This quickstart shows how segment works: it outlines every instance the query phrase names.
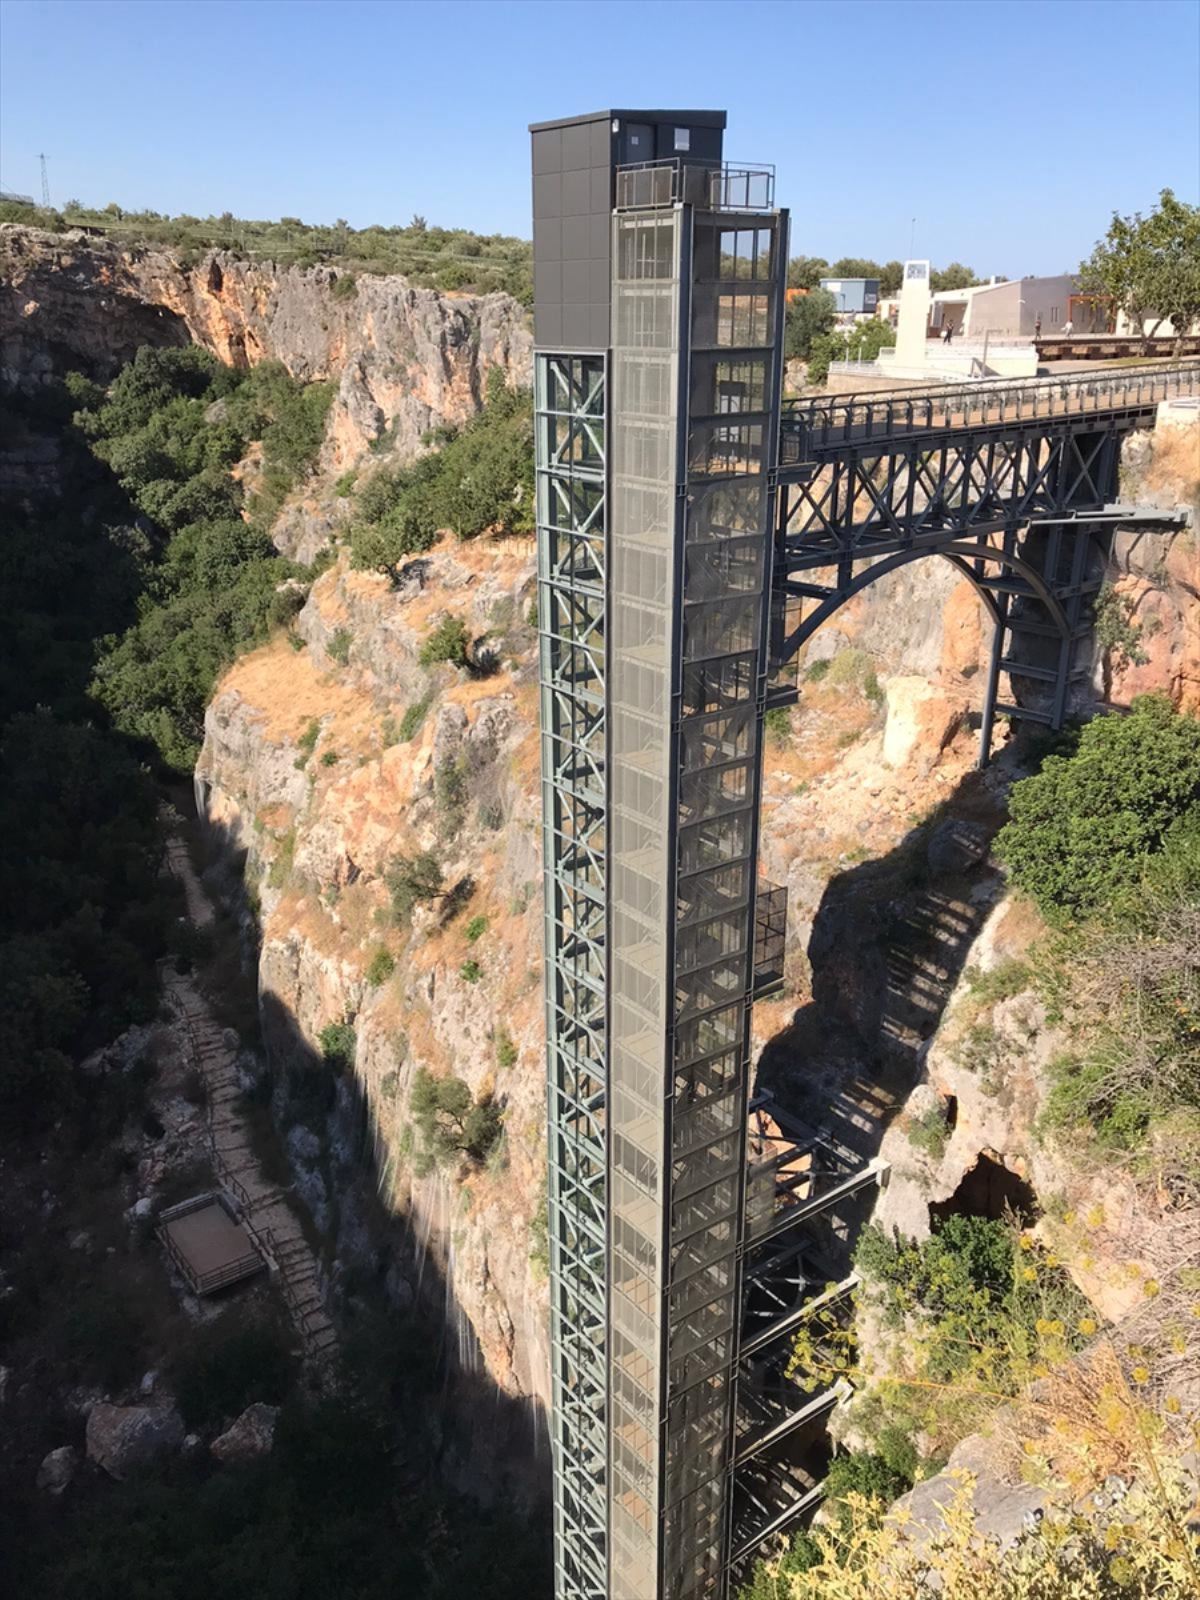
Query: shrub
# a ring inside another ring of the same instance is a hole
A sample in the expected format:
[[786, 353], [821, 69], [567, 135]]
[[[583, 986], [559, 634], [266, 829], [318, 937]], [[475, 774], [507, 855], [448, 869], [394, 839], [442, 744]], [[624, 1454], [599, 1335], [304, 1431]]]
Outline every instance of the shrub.
[[327, 1025], [317, 1036], [324, 1064], [334, 1073], [350, 1072], [354, 1067], [356, 1049], [356, 1033], [352, 1024], [344, 1021]]
[[854, 1451], [836, 1455], [830, 1463], [825, 1480], [826, 1501], [833, 1502], [844, 1500], [849, 1494], [857, 1494], [883, 1508], [912, 1487], [913, 1479], [900, 1473], [880, 1455], [865, 1451]]
[[476, 984], [482, 976], [482, 969], [479, 962], [474, 959], [469, 959], [460, 966], [460, 975], [466, 983]]
[[422, 646], [419, 655], [420, 665], [427, 666], [447, 662], [458, 667], [466, 667], [469, 662], [468, 652], [469, 638], [465, 625], [460, 619], [447, 615], [432, 631]]
[[333, 299], [341, 301], [357, 297], [357, 284], [355, 275], [348, 273], [340, 275], [335, 281], [331, 290], [331, 295]]
[[278, 839], [276, 852], [267, 873], [269, 887], [277, 889], [285, 888], [293, 872], [296, 843], [296, 830], [293, 826]]
[[968, 1028], [953, 1049], [954, 1060], [959, 1067], [978, 1076], [986, 1093], [996, 1093], [1000, 1085], [1000, 1078], [1006, 1059], [1006, 1052], [1003, 1039], [995, 1027], [988, 1022], [979, 1022]]
[[252, 1402], [279, 1404], [286, 1398], [297, 1376], [297, 1365], [280, 1326], [264, 1319], [245, 1321], [243, 1311], [229, 1310], [214, 1322], [197, 1328], [188, 1343], [171, 1358], [168, 1371], [182, 1417], [189, 1427], [211, 1426], [237, 1415]]
[[933, 1106], [920, 1116], [913, 1119], [908, 1130], [909, 1143], [936, 1161], [940, 1161], [945, 1151], [948, 1134], [945, 1116], [940, 1106]]
[[90, 1284], [84, 1292], [73, 1298], [65, 1322], [65, 1352], [68, 1368], [78, 1381], [100, 1384], [109, 1389], [120, 1388], [135, 1380], [142, 1368], [145, 1333], [137, 1307], [115, 1289], [101, 1284]]
[[459, 829], [463, 821], [467, 800], [466, 767], [461, 760], [447, 758], [437, 765], [434, 776], [434, 798], [439, 817], [439, 829], [445, 835], [451, 835]]
[[764, 727], [767, 734], [779, 742], [786, 741], [791, 731], [791, 716], [787, 707], [775, 707], [766, 711], [764, 719]]
[[373, 988], [377, 988], [389, 979], [395, 970], [395, 959], [386, 948], [378, 947], [372, 956], [365, 973], [366, 982]]
[[336, 480], [334, 486], [334, 494], [340, 498], [348, 498], [353, 492], [357, 478], [357, 469], [349, 469]]
[[497, 1033], [496, 1045], [498, 1065], [503, 1069], [508, 1069], [515, 1065], [519, 1056], [518, 1048], [505, 1029], [501, 1028]]
[[325, 767], [331, 767], [339, 762], [339, 756], [337, 751], [331, 749], [325, 751], [322, 755], [320, 764]]
[[805, 674], [806, 681], [816, 683], [822, 681], [829, 673], [832, 662], [830, 658], [826, 657], [812, 662], [806, 667]]
[[400, 722], [398, 736], [400, 742], [410, 742], [421, 728], [433, 700], [432, 689], [419, 700], [405, 710]]
[[464, 932], [466, 938], [471, 944], [479, 940], [488, 929], [488, 918], [481, 914], [473, 917], [466, 924]]
[[965, 977], [972, 999], [984, 1005], [990, 1005], [1011, 998], [1024, 991], [1029, 987], [1032, 977], [1029, 965], [1017, 957], [1006, 957], [988, 972], [976, 967], [968, 968]]
[[489, 1095], [475, 1100], [466, 1082], [456, 1077], [438, 1078], [422, 1067], [415, 1075], [410, 1100], [413, 1123], [419, 1137], [424, 1166], [439, 1165], [460, 1155], [482, 1164], [496, 1144], [502, 1131], [502, 1115]]
[[443, 871], [438, 858], [431, 852], [422, 852], [411, 858], [400, 856], [394, 857], [385, 874], [385, 883], [390, 893], [392, 912], [397, 921], [407, 921], [416, 904], [441, 897], [445, 893]]
[[312, 754], [319, 739], [321, 730], [319, 721], [315, 718], [311, 718], [303, 731], [297, 739], [297, 745], [301, 753], [295, 764], [297, 768], [302, 768]]
[[854, 687], [866, 692], [867, 683], [875, 679], [872, 659], [866, 651], [858, 648], [849, 648], [839, 652], [829, 663], [824, 675], [831, 685], [842, 687]]
[[327, 652], [331, 659], [343, 666], [348, 664], [350, 651], [353, 641], [353, 634], [349, 629], [342, 627], [336, 630], [326, 645]]
[[1162, 850], [1168, 831], [1188, 813], [1200, 809], [1200, 721], [1177, 713], [1164, 697], [1144, 695], [1135, 700], [1128, 716], [1099, 716], [1068, 740], [1066, 753], [1047, 756], [1040, 772], [1015, 784], [1010, 797], [1010, 820], [997, 836], [995, 849], [1015, 884], [1033, 897], [1046, 919], [1060, 925], [1103, 906], [1137, 885], [1150, 858]]

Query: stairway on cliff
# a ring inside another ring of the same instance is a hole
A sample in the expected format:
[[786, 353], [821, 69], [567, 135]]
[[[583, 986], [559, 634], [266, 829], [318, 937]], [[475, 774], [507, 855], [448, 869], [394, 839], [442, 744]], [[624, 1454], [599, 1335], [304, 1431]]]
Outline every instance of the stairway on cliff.
[[[237, 1048], [214, 1015], [206, 998], [191, 976], [167, 972], [163, 985], [187, 1039], [193, 1065], [204, 1083], [208, 1134], [213, 1166], [229, 1198], [265, 1256], [282, 1293], [309, 1364], [322, 1370], [337, 1347], [337, 1331], [325, 1305], [325, 1285], [321, 1266], [284, 1191], [264, 1174], [247, 1120], [241, 1112], [242, 1091], [237, 1069]], [[208, 928], [215, 920], [212, 904], [193, 868], [184, 842], [174, 833], [168, 839], [167, 865], [184, 887], [189, 919], [196, 928]]]
[[919, 1078], [924, 1056], [1001, 883], [988, 858], [990, 843], [1003, 820], [1003, 810], [987, 777], [971, 772], [930, 819], [911, 829], [892, 851], [833, 874], [826, 886], [809, 941], [813, 1000], [797, 1012], [790, 1027], [765, 1046], [758, 1077], [782, 1104], [861, 1160], [876, 1156], [886, 1128]]

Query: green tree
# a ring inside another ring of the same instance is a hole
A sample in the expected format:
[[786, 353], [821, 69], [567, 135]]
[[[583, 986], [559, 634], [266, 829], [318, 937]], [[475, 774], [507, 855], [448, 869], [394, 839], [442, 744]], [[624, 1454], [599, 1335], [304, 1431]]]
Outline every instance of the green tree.
[[422, 1067], [415, 1075], [410, 1100], [410, 1110], [420, 1141], [421, 1166], [426, 1169], [464, 1155], [477, 1162], [483, 1162], [499, 1140], [503, 1125], [502, 1113], [489, 1094], [475, 1099], [467, 1083], [455, 1076], [437, 1077]]
[[880, 274], [880, 296], [891, 297], [898, 295], [902, 286], [903, 272], [903, 263], [898, 260], [891, 260], [882, 267]]
[[958, 262], [953, 262], [944, 269], [932, 269], [930, 276], [931, 288], [933, 292], [951, 291], [976, 285], [980, 281], [972, 269]]
[[787, 307], [785, 337], [785, 354], [788, 359], [798, 358], [808, 360], [814, 339], [829, 332], [833, 328], [837, 303], [829, 292], [818, 288], [793, 300]]
[[419, 654], [420, 665], [425, 666], [447, 663], [463, 668], [469, 664], [469, 634], [461, 619], [448, 615], [430, 633], [422, 645]]
[[357, 1041], [356, 1032], [351, 1022], [343, 1021], [329, 1024], [319, 1032], [318, 1041], [324, 1063], [332, 1071], [339, 1074], [352, 1071], [355, 1060]]
[[1160, 192], [1159, 207], [1146, 218], [1139, 211], [1125, 217], [1115, 212], [1107, 232], [1080, 267], [1080, 285], [1083, 292], [1110, 298], [1115, 308], [1124, 313], [1133, 332], [1140, 333], [1146, 320], [1154, 318], [1151, 334], [1168, 318], [1180, 338], [1200, 311], [1200, 210], [1178, 200], [1169, 188]]
[[834, 361], [870, 361], [875, 359], [880, 349], [895, 346], [896, 331], [888, 324], [876, 318], [864, 318], [856, 322], [851, 329], [835, 330], [816, 336], [812, 342], [808, 366], [808, 381], [812, 384], [823, 383], [827, 378], [830, 363]]
[[789, 260], [787, 276], [787, 287], [813, 289], [818, 287], [820, 278], [828, 273], [828, 264], [824, 257], [795, 256]]
[[1176, 337], [1175, 354], [1179, 354], [1183, 337], [1200, 317], [1200, 208], [1179, 200], [1169, 188], [1160, 193], [1159, 207], [1148, 220], [1146, 227], [1151, 253], [1147, 298], [1154, 311], [1172, 324]]
[[445, 893], [443, 869], [436, 855], [427, 851], [410, 858], [400, 855], [393, 858], [385, 873], [385, 883], [390, 893], [393, 916], [399, 921], [407, 921], [417, 904], [439, 898]]
[[881, 278], [883, 270], [879, 263], [867, 258], [847, 258], [838, 259], [822, 276], [836, 278]]
[[1015, 784], [1010, 799], [1010, 820], [997, 836], [995, 848], [1015, 884], [1032, 896], [1048, 921], [1064, 922], [1097, 909], [1140, 882], [1149, 858], [1161, 850], [1170, 829], [1200, 806], [1200, 721], [1177, 713], [1164, 696], [1142, 696], [1135, 700], [1129, 714], [1098, 716], [1067, 741], [1067, 753], [1047, 756], [1040, 772]]

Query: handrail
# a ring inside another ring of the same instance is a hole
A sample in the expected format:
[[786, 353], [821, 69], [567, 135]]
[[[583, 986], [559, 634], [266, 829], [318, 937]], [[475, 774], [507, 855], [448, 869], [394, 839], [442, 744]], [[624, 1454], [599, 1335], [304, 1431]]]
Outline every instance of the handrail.
[[643, 162], [622, 164], [616, 168], [616, 207], [618, 211], [665, 207], [684, 200], [707, 209], [758, 212], [773, 210], [775, 170], [772, 164], [704, 163], [692, 158], [676, 155]]
[[835, 397], [819, 397], [786, 401], [781, 419], [781, 441], [785, 460], [802, 460], [804, 447], [920, 432], [937, 427], [967, 427], [973, 423], [1012, 422], [1153, 403], [1175, 391], [1200, 392], [1200, 361], [1089, 374], [1028, 379], [993, 379], [911, 390], [887, 390]]

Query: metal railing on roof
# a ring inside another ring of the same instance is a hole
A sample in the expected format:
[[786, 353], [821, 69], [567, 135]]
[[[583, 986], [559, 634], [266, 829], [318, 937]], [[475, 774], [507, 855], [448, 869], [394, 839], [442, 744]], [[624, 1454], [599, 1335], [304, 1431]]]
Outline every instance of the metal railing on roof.
[[1173, 395], [1200, 393], [1200, 360], [1171, 365], [1048, 378], [979, 380], [911, 391], [886, 390], [864, 394], [785, 401], [781, 421], [781, 465], [807, 461], [811, 448], [901, 436], [933, 430], [1003, 425], [1083, 414], [1145, 407]]
[[616, 173], [616, 210], [663, 208], [678, 202], [690, 203], [701, 209], [760, 212], [774, 209], [775, 168], [769, 164], [746, 165], [742, 164], [699, 165], [679, 157], [669, 157], [654, 161], [618, 166]]

